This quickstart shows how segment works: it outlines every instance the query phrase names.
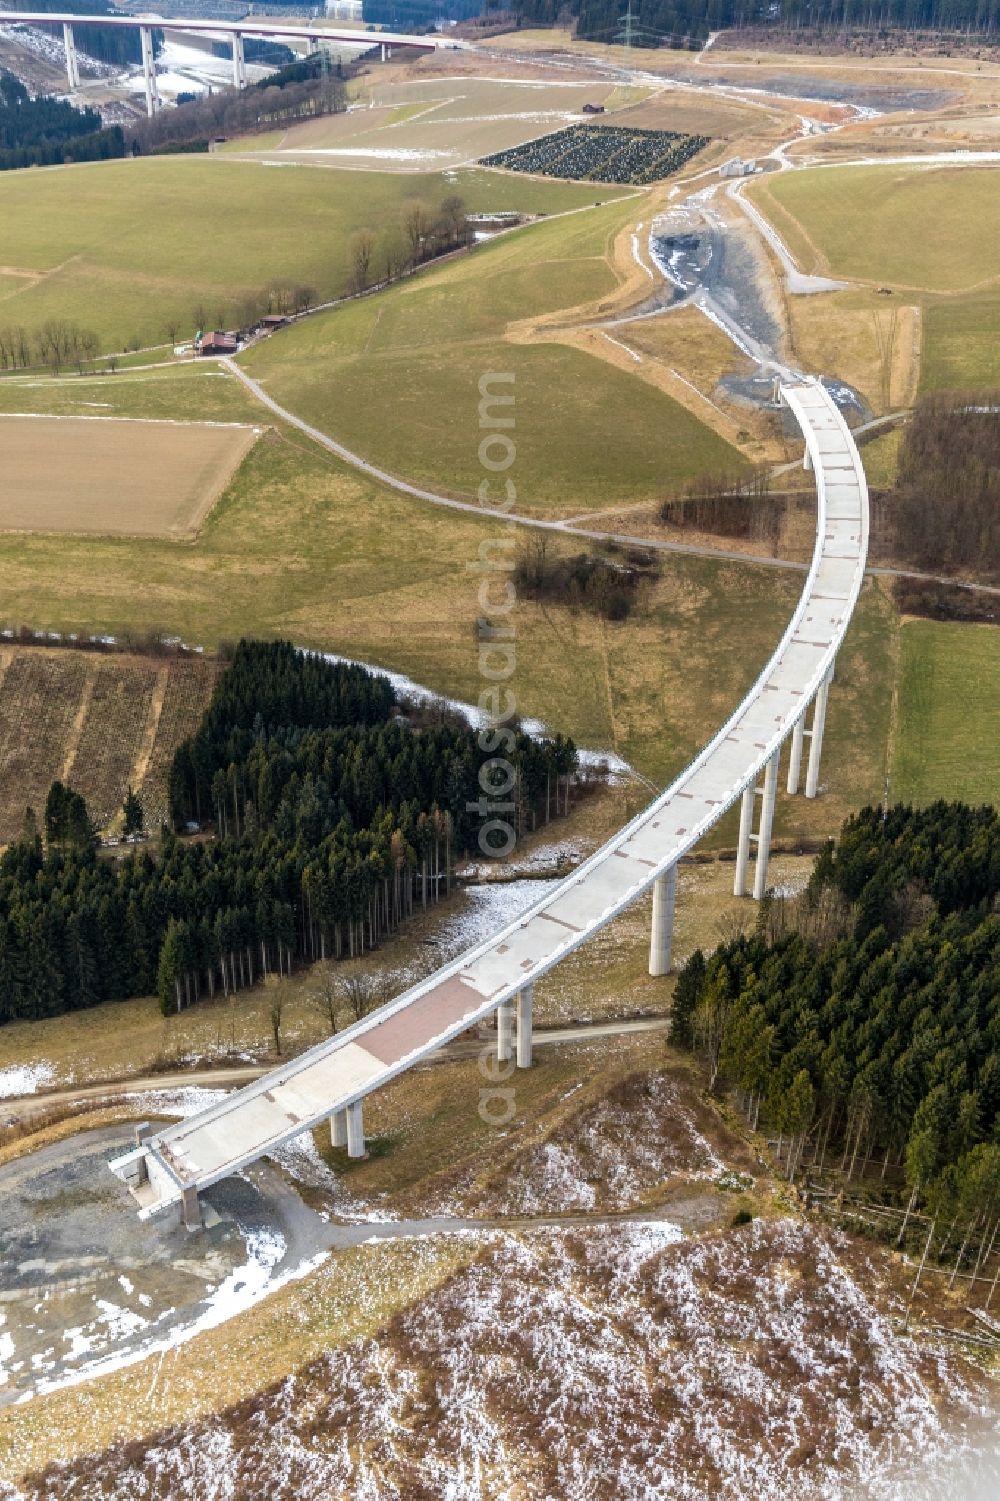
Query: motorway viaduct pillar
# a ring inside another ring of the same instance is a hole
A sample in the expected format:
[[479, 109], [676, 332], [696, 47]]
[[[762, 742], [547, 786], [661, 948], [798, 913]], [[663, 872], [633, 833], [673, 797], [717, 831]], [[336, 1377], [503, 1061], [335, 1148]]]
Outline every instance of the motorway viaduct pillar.
[[805, 720], [806, 714], [804, 710], [796, 722], [792, 733], [789, 765], [787, 783], [787, 791], [789, 795], [794, 795], [798, 792], [805, 732]]
[[[766, 764], [763, 785], [758, 788], [751, 783], [743, 791], [733, 893], [738, 896], [747, 895], [751, 842], [757, 845], [753, 887], [754, 898], [760, 900], [765, 892], [781, 748], [779, 747]], [[811, 727], [805, 728], [810, 706], [804, 708], [792, 731], [786, 792], [794, 796], [799, 790], [805, 739], [809, 738], [809, 754], [804, 791], [807, 798], [816, 798], [818, 789], [823, 739], [829, 692], [835, 670], [831, 664], [816, 693], [812, 704]], [[755, 800], [758, 795], [762, 798], [759, 832], [753, 833]], [[656, 973], [651, 950], [650, 973]], [[654, 934], [656, 908], [654, 894]]]
[[[753, 890], [754, 899], [760, 900], [766, 892], [767, 873], [781, 750], [780, 745], [765, 764], [763, 785], [758, 788], [752, 783], [745, 788], [742, 796], [740, 825], [734, 883], [734, 894], [741, 897], [748, 895], [747, 884], [751, 843], [757, 843]], [[758, 794], [761, 798], [761, 811], [758, 833], [753, 832], [755, 801]]]
[[346, 1108], [348, 1157], [359, 1158], [365, 1156], [365, 1143], [363, 1123], [362, 1105], [361, 1101], [356, 1101]]
[[649, 964], [649, 975], [656, 977], [667, 975], [670, 970], [677, 881], [677, 868], [676, 863], [654, 881]]
[[528, 985], [518, 993], [516, 1003], [517, 1025], [516, 1054], [516, 1064], [518, 1068], [529, 1068], [532, 1063], [533, 987]]
[[811, 728], [809, 732], [810, 740], [810, 749], [806, 776], [805, 793], [806, 798], [816, 798], [818, 788], [821, 756], [829, 690], [833, 675], [832, 666], [822, 681], [814, 702]]
[[140, 30], [140, 40], [146, 99], [147, 115], [152, 118], [160, 104], [157, 88], [152, 30], [144, 25]]
[[65, 52], [66, 68], [69, 90], [74, 91], [80, 87], [80, 78], [78, 60], [75, 44], [73, 28], [71, 24], [63, 23], [63, 36]]
[[498, 1063], [507, 1063], [511, 1060], [513, 1051], [514, 1004], [509, 1000], [504, 1002], [499, 1006], [497, 1016], [497, 1053]]
[[247, 85], [244, 40], [242, 33], [234, 32], [232, 36], [232, 70], [233, 87], [241, 89]]

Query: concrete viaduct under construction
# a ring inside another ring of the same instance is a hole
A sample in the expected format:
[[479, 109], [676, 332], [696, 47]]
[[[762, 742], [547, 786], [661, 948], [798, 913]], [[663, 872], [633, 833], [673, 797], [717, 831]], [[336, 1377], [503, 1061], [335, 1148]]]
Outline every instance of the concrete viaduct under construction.
[[234, 22], [179, 17], [173, 20], [114, 15], [79, 15], [72, 13], [3, 10], [0, 14], [0, 25], [62, 26], [68, 84], [71, 91], [81, 87], [74, 28], [93, 26], [124, 28], [139, 31], [147, 110], [150, 117], [161, 107], [156, 82], [153, 36], [154, 29], [206, 35], [214, 39], [231, 38], [233, 87], [243, 88], [247, 82], [244, 43], [246, 37], [303, 41], [315, 50], [324, 41], [359, 47], [363, 51], [379, 48], [382, 60], [388, 59], [394, 46], [433, 51], [445, 47], [452, 49], [459, 44], [442, 36], [334, 27], [287, 24], [278, 18], [250, 19]]
[[199, 1193], [301, 1133], [330, 1120], [333, 1145], [364, 1155], [363, 1098], [477, 1024], [496, 1014], [499, 1063], [526, 1069], [532, 1063], [532, 995], [535, 982], [653, 887], [649, 970], [654, 977], [669, 973], [678, 862], [738, 800], [741, 810], [734, 892], [760, 899], [766, 891], [770, 842], [783, 746], [790, 741], [786, 791], [799, 792], [806, 739], [805, 797], [817, 795], [827, 700], [837, 656], [862, 586], [868, 543], [868, 493], [860, 456], [843, 416], [818, 380], [783, 383], [780, 397], [795, 416], [805, 440], [805, 465], [816, 473], [817, 517], [815, 548], [803, 591], [775, 652], [733, 715], [665, 792], [546, 896], [496, 933], [362, 1021], [181, 1123], [147, 1134], [134, 1149], [110, 1164], [130, 1189], [144, 1217], [177, 1203], [189, 1229], [200, 1225]]

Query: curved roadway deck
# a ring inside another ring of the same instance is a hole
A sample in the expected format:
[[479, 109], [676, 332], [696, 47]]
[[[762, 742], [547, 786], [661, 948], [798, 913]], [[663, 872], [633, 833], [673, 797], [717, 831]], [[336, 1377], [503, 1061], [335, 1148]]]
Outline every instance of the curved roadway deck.
[[[867, 487], [859, 454], [842, 416], [822, 385], [806, 382], [782, 387], [783, 397], [800, 423], [817, 483], [817, 541], [803, 592], [775, 653], [732, 717], [672, 785], [566, 880], [487, 941], [476, 946], [368, 1018], [193, 1117], [157, 1133], [113, 1167], [132, 1185], [144, 1216], [181, 1200], [183, 1189], [203, 1189], [357, 1101], [497, 1010], [616, 917], [677, 863], [750, 786], [803, 717], [829, 675], [852, 614], [864, 575], [868, 535]], [[137, 1165], [148, 1172], [148, 1181], [135, 1184]]]

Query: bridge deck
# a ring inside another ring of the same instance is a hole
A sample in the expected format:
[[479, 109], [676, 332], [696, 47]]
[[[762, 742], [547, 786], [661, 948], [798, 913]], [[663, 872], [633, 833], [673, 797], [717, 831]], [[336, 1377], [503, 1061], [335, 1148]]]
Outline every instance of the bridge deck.
[[490, 1014], [624, 910], [700, 839], [751, 783], [796, 723], [831, 667], [851, 617], [863, 577], [868, 535], [867, 487], [859, 455], [845, 422], [828, 394], [818, 383], [783, 386], [783, 395], [803, 430], [817, 482], [817, 543], [803, 593], [774, 655], [735, 713], [703, 751], [662, 795], [556, 888], [495, 935], [398, 997], [379, 1012], [188, 1120], [159, 1132], [115, 1166], [126, 1178], [142, 1156], [153, 1187], [143, 1186], [143, 1216], [179, 1199], [184, 1188], [205, 1188], [364, 1096]]
[[299, 21], [287, 23], [279, 16], [232, 21], [183, 17], [165, 18], [159, 16], [82, 14], [71, 12], [42, 12], [27, 10], [5, 10], [0, 13], [0, 25], [26, 24], [36, 26], [56, 26], [64, 24], [74, 27], [93, 25], [131, 29], [145, 28], [223, 36], [236, 35], [247, 37], [289, 37], [306, 41], [330, 41], [356, 45], [367, 50], [381, 44], [430, 50], [460, 50], [460, 42], [441, 35], [369, 30], [363, 27], [341, 27], [324, 23], [310, 26]]

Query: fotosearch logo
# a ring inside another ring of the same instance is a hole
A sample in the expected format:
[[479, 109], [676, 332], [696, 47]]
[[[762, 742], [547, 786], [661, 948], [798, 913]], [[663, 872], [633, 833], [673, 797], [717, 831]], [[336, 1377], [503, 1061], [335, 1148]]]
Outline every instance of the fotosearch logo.
[[[478, 844], [481, 854], [492, 859], [506, 858], [514, 849], [517, 771], [511, 756], [515, 740], [516, 697], [512, 685], [516, 664], [514, 558], [515, 526], [509, 522], [505, 534], [481, 542], [476, 560], [467, 567], [479, 575], [477, 635], [479, 673], [482, 685], [478, 702], [483, 721], [478, 744], [486, 758], [479, 769], [480, 798], [467, 806], [467, 811], [480, 817]], [[503, 516], [509, 515], [518, 497], [510, 472], [516, 462], [514, 373], [490, 372], [482, 374], [478, 382], [479, 462], [484, 474], [477, 491], [480, 504]], [[487, 1087], [480, 1089], [479, 1117], [490, 1126], [503, 1127], [515, 1116], [515, 1090], [504, 1086], [514, 1072], [510, 1034], [511, 1008], [508, 1002], [499, 1010], [497, 1049], [488, 1044], [481, 1052], [477, 1067]]]
[[[481, 542], [477, 560], [467, 566], [479, 575], [477, 636], [479, 673], [483, 684], [478, 703], [484, 721], [478, 744], [487, 757], [479, 771], [480, 798], [465, 809], [481, 818], [477, 846], [487, 858], [506, 858], [514, 848], [516, 768], [509, 757], [515, 740], [512, 722], [516, 714], [516, 698], [510, 683], [516, 668], [516, 641], [513, 617], [517, 596], [511, 575], [515, 567], [513, 524], [509, 524], [506, 534]], [[479, 463], [487, 473], [478, 486], [478, 500], [501, 516], [509, 513], [517, 501], [516, 487], [508, 472], [516, 462], [516, 448], [512, 434], [515, 424], [514, 374], [491, 372], [480, 376], [478, 413], [481, 436], [478, 451]]]

